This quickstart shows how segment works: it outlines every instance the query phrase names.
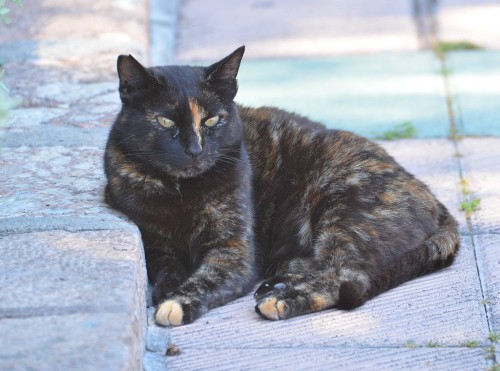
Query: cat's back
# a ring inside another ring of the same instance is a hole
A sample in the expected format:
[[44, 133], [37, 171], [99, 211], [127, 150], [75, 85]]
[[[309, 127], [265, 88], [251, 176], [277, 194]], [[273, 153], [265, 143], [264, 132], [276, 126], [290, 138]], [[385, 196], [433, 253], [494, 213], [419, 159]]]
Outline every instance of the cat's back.
[[278, 171], [287, 175], [298, 174], [303, 176], [317, 172], [317, 176], [335, 172], [345, 173], [351, 170], [379, 173], [389, 170], [408, 175], [397, 162], [379, 145], [352, 132], [340, 130], [329, 130], [324, 126], [299, 115], [271, 107], [262, 107], [256, 108], [240, 107], [240, 116], [244, 123], [245, 141], [257, 176], [278, 175]]

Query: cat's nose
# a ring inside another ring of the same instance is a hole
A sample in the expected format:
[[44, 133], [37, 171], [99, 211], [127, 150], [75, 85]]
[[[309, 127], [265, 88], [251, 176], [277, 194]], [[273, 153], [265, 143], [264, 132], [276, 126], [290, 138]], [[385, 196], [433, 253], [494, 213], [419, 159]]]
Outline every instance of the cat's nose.
[[191, 143], [190, 143], [189, 147], [185, 149], [185, 153], [193, 159], [196, 159], [202, 153], [203, 149], [201, 145], [197, 142], [193, 142]]

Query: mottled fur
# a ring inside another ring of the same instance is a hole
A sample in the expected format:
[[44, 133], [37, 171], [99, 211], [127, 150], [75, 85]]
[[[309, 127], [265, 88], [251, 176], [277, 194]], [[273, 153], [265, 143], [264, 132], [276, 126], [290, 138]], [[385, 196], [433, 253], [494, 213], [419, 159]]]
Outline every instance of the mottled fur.
[[[105, 157], [107, 202], [130, 217], [140, 227], [145, 247], [149, 279], [154, 284], [153, 299], [157, 308], [156, 321], [164, 325], [177, 325], [193, 321], [209, 309], [223, 304], [249, 291], [259, 278], [267, 278], [255, 293], [257, 313], [266, 318], [276, 320], [333, 307], [355, 308], [375, 295], [413, 278], [450, 265], [458, 251], [459, 239], [456, 222], [423, 184], [402, 168], [377, 144], [349, 132], [330, 130], [303, 117], [273, 108], [242, 108], [233, 102], [237, 89], [236, 77], [244, 48], [240, 49], [210, 67], [175, 66], [144, 68], [130, 56], [119, 56], [118, 63], [122, 107], [110, 134]], [[176, 123], [172, 128], [161, 127], [157, 116], [166, 117]], [[205, 124], [212, 116], [220, 120], [213, 128]]]

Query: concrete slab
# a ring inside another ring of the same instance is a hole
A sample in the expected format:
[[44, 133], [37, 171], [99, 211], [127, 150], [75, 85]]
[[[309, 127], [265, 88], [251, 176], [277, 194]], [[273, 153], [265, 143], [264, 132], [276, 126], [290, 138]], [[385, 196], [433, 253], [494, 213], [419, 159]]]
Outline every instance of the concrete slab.
[[500, 157], [500, 138], [465, 138], [459, 142], [459, 149], [463, 156], [461, 160], [464, 174], [464, 178], [468, 181], [470, 190], [472, 191], [472, 197], [481, 199], [480, 203], [479, 210], [472, 214], [473, 233], [500, 233], [500, 220], [498, 216], [498, 211], [500, 207], [500, 199], [498, 195], [498, 186], [500, 183], [500, 164], [498, 160]]
[[325, 56], [352, 53], [407, 51], [414, 51], [418, 49], [418, 40], [412, 18], [411, 2], [407, 1], [400, 2], [388, 1], [367, 2], [362, 0], [314, 0], [310, 1], [290, 0], [285, 1], [275, 0], [266, 1], [248, 0], [233, 2], [221, 0], [190, 0], [181, 3], [177, 52], [177, 58], [183, 61], [196, 59], [219, 58], [240, 45], [246, 44], [248, 48], [247, 56], [251, 58]]
[[458, 346], [467, 341], [475, 340], [485, 345], [488, 330], [474, 258], [474, 254], [470, 241], [464, 240], [461, 252], [455, 264], [449, 269], [415, 280], [379, 296], [354, 311], [330, 310], [303, 316], [284, 321], [272, 322], [260, 319], [253, 309], [255, 300], [249, 295], [221, 308], [214, 309], [193, 324], [170, 329], [170, 339], [182, 349], [262, 348], [345, 347], [402, 347], [410, 340], [419, 346], [424, 346], [433, 340], [444, 346]]
[[500, 136], [500, 51], [478, 51], [476, 52], [454, 52], [447, 55], [451, 72], [449, 78], [458, 120], [459, 133], [463, 135], [482, 136]]
[[409, 122], [414, 126], [418, 137], [444, 137], [448, 135], [449, 128], [442, 80], [438, 73], [440, 67], [431, 53], [410, 54], [406, 54], [295, 60], [287, 59], [254, 61], [244, 60], [241, 66], [239, 77], [240, 88], [236, 100], [243, 104], [255, 106], [264, 105], [273, 105], [308, 116], [333, 128], [352, 130], [363, 135], [371, 137], [382, 136], [385, 131], [392, 130], [398, 125]]
[[492, 332], [500, 333], [500, 235], [496, 234], [480, 234], [474, 236], [474, 241], [476, 248], [478, 265], [482, 280], [484, 289], [484, 295], [486, 299], [485, 304], [488, 311]]
[[146, 282], [142, 244], [138, 231], [122, 230], [118, 231], [90, 231], [75, 233], [58, 231], [18, 234], [0, 237], [0, 280], [2, 288], [0, 295], [0, 330], [2, 337], [0, 351], [0, 369], [17, 369], [62, 370], [73, 369], [100, 370], [137, 369], [141, 368], [145, 331], [145, 298]]
[[447, 41], [468, 41], [489, 49], [500, 49], [500, 41], [498, 37], [500, 33], [500, 27], [498, 20], [500, 17], [500, 4], [495, 0], [440, 0], [438, 18], [440, 39]]
[[[426, 348], [422, 349], [387, 348], [332, 348], [271, 349], [260, 348], [240, 349], [236, 348], [204, 349], [189, 349], [181, 350], [183, 356], [173, 357], [168, 357], [168, 370], [195, 370], [206, 369], [229, 370], [303, 370], [307, 369], [322, 370], [342, 369], [346, 370], [484, 370], [490, 366], [489, 362], [484, 359], [484, 351], [480, 349], [447, 348], [435, 349]], [[217, 343], [217, 338], [212, 340]]]

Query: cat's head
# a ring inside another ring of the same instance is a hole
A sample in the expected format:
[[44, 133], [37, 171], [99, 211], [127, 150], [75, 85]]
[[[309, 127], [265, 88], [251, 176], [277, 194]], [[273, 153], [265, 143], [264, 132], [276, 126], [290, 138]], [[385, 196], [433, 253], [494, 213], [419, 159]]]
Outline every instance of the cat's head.
[[172, 176], [184, 178], [198, 176], [211, 168], [219, 161], [229, 161], [227, 157], [229, 152], [239, 150], [243, 135], [243, 129], [234, 100], [238, 88], [236, 78], [244, 51], [242, 46], [220, 61], [208, 67], [186, 66], [169, 66], [145, 68], [131, 56], [122, 55], [118, 57], [117, 66], [120, 83], [119, 87], [122, 109], [113, 128], [115, 142], [119, 144], [127, 156]]

